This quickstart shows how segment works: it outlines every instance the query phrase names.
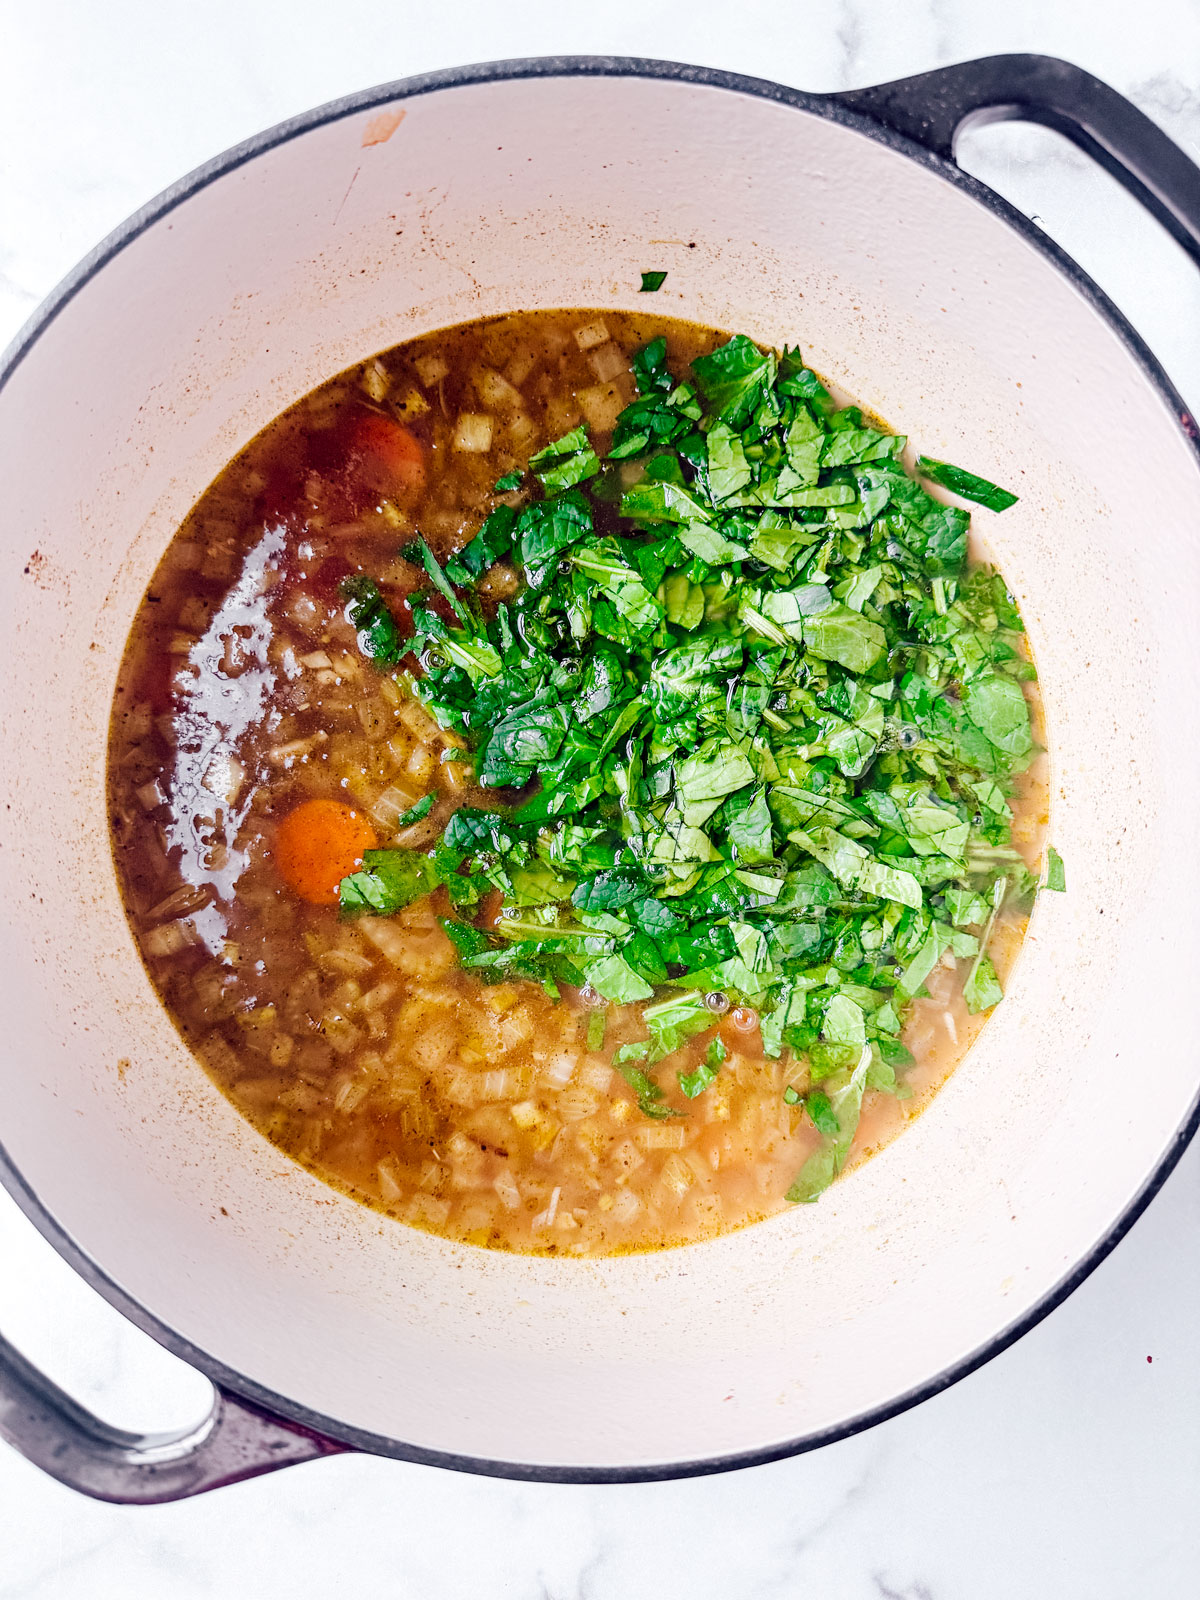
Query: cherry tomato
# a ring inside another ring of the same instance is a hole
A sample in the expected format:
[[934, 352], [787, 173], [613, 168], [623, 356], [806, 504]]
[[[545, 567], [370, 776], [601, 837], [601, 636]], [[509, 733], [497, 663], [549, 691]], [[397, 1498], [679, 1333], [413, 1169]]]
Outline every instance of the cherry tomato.
[[377, 847], [377, 837], [369, 821], [358, 810], [336, 800], [320, 798], [305, 801], [289, 813], [278, 826], [273, 852], [276, 867], [283, 880], [302, 900], [319, 905], [337, 904], [340, 880], [360, 867], [365, 852]]

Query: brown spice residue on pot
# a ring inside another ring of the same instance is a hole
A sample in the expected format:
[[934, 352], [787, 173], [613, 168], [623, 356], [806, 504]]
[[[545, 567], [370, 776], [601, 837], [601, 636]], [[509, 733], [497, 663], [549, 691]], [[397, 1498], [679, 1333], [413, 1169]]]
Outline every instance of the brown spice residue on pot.
[[406, 110], [402, 108], [377, 114], [369, 119], [362, 135], [361, 144], [363, 148], [385, 143], [389, 140], [406, 116]]
[[25, 576], [31, 577], [37, 586], [44, 589], [52, 588], [52, 575], [48, 558], [39, 550], [34, 550], [27, 561], [23, 570]]

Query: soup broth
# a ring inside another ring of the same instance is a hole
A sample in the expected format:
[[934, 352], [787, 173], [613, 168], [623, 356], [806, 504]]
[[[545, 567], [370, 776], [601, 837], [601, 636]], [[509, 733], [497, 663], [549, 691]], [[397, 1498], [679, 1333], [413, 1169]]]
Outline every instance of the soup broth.
[[[868, 1156], [922, 1109], [983, 1023], [977, 944], [985, 943], [1002, 983], [1022, 937], [1045, 824], [1045, 780], [1038, 758], [1005, 782], [1011, 817], [988, 836], [1012, 867], [987, 909], [967, 913], [968, 878], [923, 975], [888, 945], [862, 951], [840, 1015], [850, 1017], [850, 1045], [803, 1008], [843, 957], [814, 941], [808, 965], [790, 959], [791, 1022], [734, 979], [779, 930], [747, 910], [718, 912], [725, 976], [688, 989], [678, 961], [636, 968], [639, 998], [498, 958], [491, 968], [466, 963], [512, 934], [512, 908], [491, 880], [468, 902], [453, 872], [389, 913], [370, 901], [389, 863], [431, 859], [453, 815], [507, 814], [539, 787], [481, 782], [470, 718], [458, 728], [415, 691], [448, 670], [459, 604], [478, 623], [517, 601], [525, 579], [514, 549], [480, 569], [470, 603], [445, 600], [420, 545], [441, 572], [500, 505], [519, 516], [541, 493], [529, 459], [580, 426], [602, 462], [621, 413], [638, 395], [631, 358], [661, 336], [672, 385], [727, 336], [657, 316], [574, 311], [515, 315], [437, 332], [390, 350], [326, 383], [269, 425], [211, 485], [167, 549], [136, 618], [115, 690], [108, 789], [118, 879], [140, 953], [170, 1016], [216, 1083], [267, 1138], [324, 1180], [403, 1222], [481, 1246], [585, 1256], [696, 1241], [780, 1211], [799, 1173], [836, 1139], [839, 1085], [853, 1071], [893, 1073], [899, 1093], [868, 1078], [851, 1144], [832, 1155], [829, 1175]], [[838, 722], [878, 741], [855, 779], [808, 733], [792, 698], [763, 696], [764, 738], [808, 753], [762, 785], [860, 796], [883, 754], [905, 747], [905, 721], [886, 699]], [[689, 556], [690, 572], [646, 587], [669, 618], [674, 593], [694, 612], [677, 625], [663, 620], [646, 656], [725, 624], [720, 560]], [[834, 888], [805, 925], [817, 942], [859, 891], [806, 856], [816, 824], [796, 823], [778, 843], [782, 868]], [[587, 479], [597, 521], [621, 539], [620, 494], [648, 481], [652, 441]], [[702, 999], [710, 1014], [647, 1047], [647, 994], [655, 1004]], [[892, 1035], [862, 976], [873, 961], [892, 986], [909, 970]], [[404, 642], [423, 626], [451, 632], [391, 661], [374, 649], [389, 622]], [[913, 891], [878, 903], [888, 939], [898, 938]], [[579, 896], [533, 909], [547, 927], [566, 927]], [[887, 825], [864, 812], [855, 837], [874, 847]], [[944, 794], [946, 825], [968, 826], [960, 794]], [[942, 687], [956, 716], [962, 686], [952, 673]], [[665, 918], [644, 900], [639, 932]], [[915, 871], [931, 854], [886, 857]], [[1037, 691], [1021, 686], [1039, 734]], [[933, 592], [953, 607], [953, 581]]]

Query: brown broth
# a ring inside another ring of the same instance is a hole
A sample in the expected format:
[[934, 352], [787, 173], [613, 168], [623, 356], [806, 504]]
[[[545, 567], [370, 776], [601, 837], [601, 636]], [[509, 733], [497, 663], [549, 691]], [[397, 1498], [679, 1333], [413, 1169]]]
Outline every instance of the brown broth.
[[[278, 822], [302, 800], [324, 796], [349, 801], [368, 816], [381, 845], [428, 846], [457, 805], [490, 803], [443, 754], [458, 742], [360, 654], [337, 592], [341, 577], [361, 569], [377, 577], [395, 608], [420, 580], [396, 548], [419, 527], [440, 559], [465, 544], [492, 503], [495, 479], [583, 419], [601, 442], [633, 392], [628, 355], [662, 332], [675, 370], [722, 341], [720, 333], [646, 315], [564, 312], [513, 315], [431, 334], [374, 358], [317, 389], [262, 432], [205, 492], [165, 554], [136, 617], [120, 672], [110, 735], [109, 804], [119, 883], [144, 962], [174, 1022], [222, 1090], [265, 1136], [327, 1182], [405, 1222], [460, 1240], [518, 1251], [594, 1255], [694, 1241], [775, 1213], [818, 1135], [783, 1089], [806, 1086], [803, 1068], [765, 1057], [754, 1016], [720, 1023], [729, 1055], [714, 1086], [689, 1103], [674, 1089], [676, 1070], [697, 1066], [709, 1040], [691, 1041], [664, 1063], [663, 1089], [687, 1120], [649, 1122], [611, 1063], [614, 1047], [642, 1034], [638, 1007], [610, 1007], [603, 1050], [587, 1050], [587, 1007], [573, 990], [556, 1005], [534, 983], [483, 984], [460, 968], [437, 917], [448, 910], [442, 889], [393, 918], [341, 921], [336, 907], [303, 903], [285, 888], [272, 857]], [[850, 1162], [875, 1151], [921, 1110], [961, 1057], [983, 1021], [964, 1010], [962, 960], [939, 968], [907, 1021], [912, 1099], [868, 1093]], [[363, 415], [401, 417], [428, 450], [425, 483], [402, 487], [361, 444]], [[1034, 867], [1045, 821], [1045, 772], [1035, 763], [1014, 797], [1014, 842]], [[1002, 977], [1020, 944], [1024, 923], [1001, 924], [993, 949]], [[397, 831], [396, 818], [427, 791], [438, 797], [426, 819]], [[495, 594], [517, 582], [503, 566], [489, 580]]]

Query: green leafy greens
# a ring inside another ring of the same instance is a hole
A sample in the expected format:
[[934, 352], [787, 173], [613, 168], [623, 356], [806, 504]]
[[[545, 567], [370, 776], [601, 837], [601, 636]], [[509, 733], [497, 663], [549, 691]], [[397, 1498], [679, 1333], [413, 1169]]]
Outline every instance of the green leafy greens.
[[[1023, 683], [1035, 675], [1021, 647], [1022, 622], [999, 574], [967, 563], [968, 512], [933, 499], [901, 466], [903, 440], [872, 427], [855, 407], [839, 408], [797, 351], [766, 352], [741, 335], [673, 375], [660, 337], [632, 358], [639, 395], [619, 416], [606, 453], [579, 426], [532, 456], [533, 495], [520, 510], [501, 502], [443, 572], [422, 539], [410, 548], [457, 623], [414, 600], [414, 639], [404, 641], [373, 580], [356, 576], [343, 587], [363, 651], [388, 668], [418, 653], [422, 674], [400, 674], [441, 726], [463, 738], [489, 808], [460, 807], [431, 852], [372, 851], [340, 887], [344, 914], [386, 915], [442, 884], [456, 913], [443, 921], [465, 967], [487, 982], [514, 977], [584, 986], [610, 1004], [641, 1006], [646, 1037], [618, 1047], [612, 1060], [649, 1118], [678, 1117], [653, 1069], [717, 1021], [706, 994], [758, 1009], [765, 1052], [791, 1062], [786, 1098], [822, 1139], [788, 1196], [813, 1200], [844, 1165], [867, 1090], [904, 1093], [904, 1015], [939, 961], [966, 962], [965, 1002], [979, 1012], [1002, 998], [987, 942], [1004, 907], [1025, 908], [1036, 886], [1012, 843], [1010, 797], [1035, 751]], [[967, 472], [920, 457], [919, 472], [961, 495], [1001, 510], [1015, 498]], [[675, 1073], [685, 1102], [718, 1079], [726, 1047], [714, 1036], [699, 1064]], [[515, 564], [524, 584], [505, 604], [487, 603], [475, 585], [499, 559]], [[500, 914], [488, 931], [473, 924], [483, 896], [500, 891]], [[604, 1043], [603, 1012], [589, 1019], [588, 1048]], [[1047, 886], [1062, 887], [1061, 861], [1050, 852]], [[506, 493], [527, 480], [510, 473], [496, 487]]]
[[1052, 846], [1047, 849], [1045, 888], [1052, 891], [1065, 892], [1066, 886], [1065, 865], [1057, 850]]
[[917, 461], [917, 469], [921, 476], [946, 488], [963, 498], [971, 500], [997, 512], [1005, 510], [1017, 502], [1018, 496], [992, 483], [988, 480], [948, 463], [921, 455]]

